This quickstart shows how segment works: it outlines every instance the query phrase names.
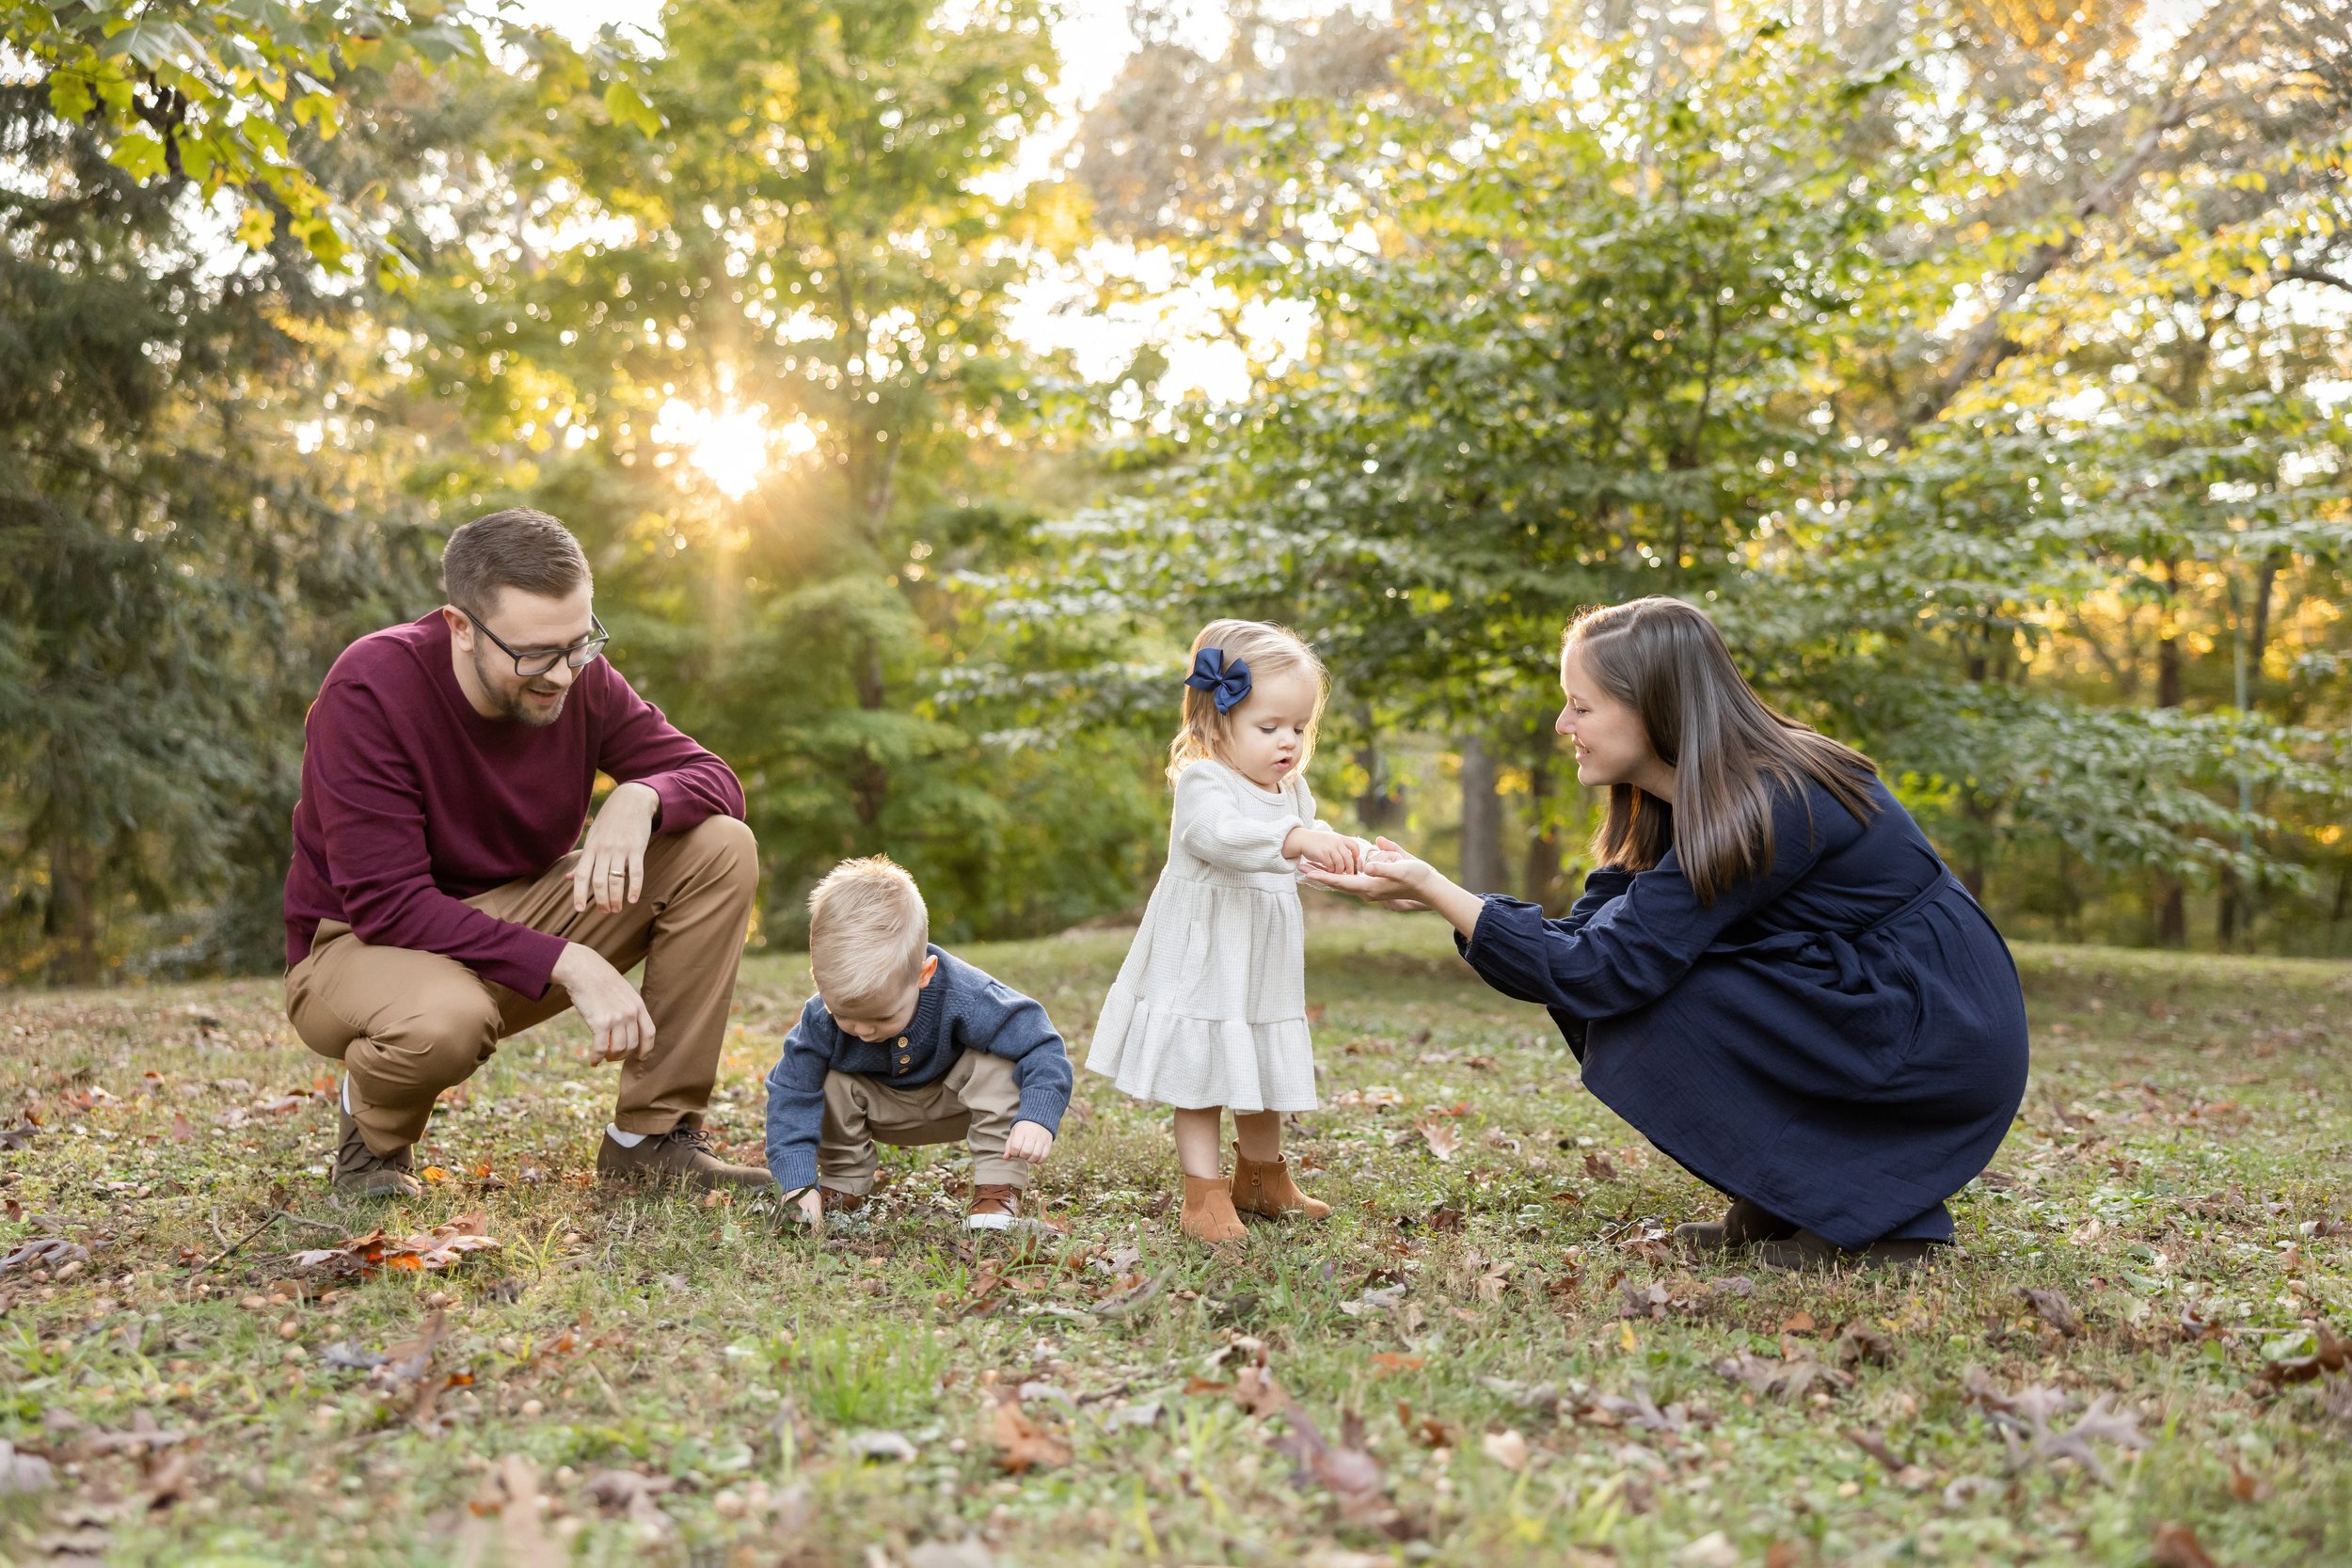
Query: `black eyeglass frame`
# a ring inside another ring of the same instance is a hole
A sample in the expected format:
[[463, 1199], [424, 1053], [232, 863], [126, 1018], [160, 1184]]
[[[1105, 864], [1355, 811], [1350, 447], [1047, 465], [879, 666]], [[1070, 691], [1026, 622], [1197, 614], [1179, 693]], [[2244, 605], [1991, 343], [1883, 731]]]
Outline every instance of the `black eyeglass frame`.
[[[592, 633], [587, 639], [554, 650], [517, 650], [496, 634], [479, 617], [467, 612], [473, 626], [512, 658], [517, 678], [532, 678], [551, 671], [560, 660], [578, 671], [593, 662], [610, 640], [610, 633], [592, 611]], [[542, 661], [530, 669], [523, 668], [526, 657]]]

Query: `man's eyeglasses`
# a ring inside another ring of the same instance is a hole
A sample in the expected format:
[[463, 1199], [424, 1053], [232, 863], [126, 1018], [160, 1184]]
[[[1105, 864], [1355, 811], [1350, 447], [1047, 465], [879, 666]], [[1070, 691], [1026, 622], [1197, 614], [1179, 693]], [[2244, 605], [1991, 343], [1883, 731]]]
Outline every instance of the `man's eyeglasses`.
[[502, 640], [477, 617], [470, 617], [475, 628], [511, 657], [517, 676], [527, 678], [548, 673], [561, 661], [575, 670], [583, 668], [596, 658], [610, 639], [610, 634], [592, 612], [592, 632], [589, 637], [562, 648], [518, 650]]

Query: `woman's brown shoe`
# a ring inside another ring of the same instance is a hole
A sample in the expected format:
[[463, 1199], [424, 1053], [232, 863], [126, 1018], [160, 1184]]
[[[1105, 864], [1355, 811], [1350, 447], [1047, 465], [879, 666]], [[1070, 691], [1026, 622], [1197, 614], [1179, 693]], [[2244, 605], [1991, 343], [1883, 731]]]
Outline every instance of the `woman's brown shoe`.
[[1787, 1240], [1799, 1234], [1800, 1227], [1746, 1198], [1733, 1198], [1722, 1222], [1692, 1222], [1676, 1226], [1673, 1235], [1676, 1244], [1686, 1252], [1703, 1255], [1742, 1248], [1763, 1242]]
[[1184, 1198], [1179, 1223], [1184, 1234], [1203, 1243], [1219, 1243], [1242, 1239], [1248, 1234], [1234, 1209], [1232, 1189], [1226, 1180], [1216, 1177], [1201, 1178], [1184, 1176]]
[[1879, 1241], [1858, 1249], [1846, 1250], [1809, 1230], [1799, 1229], [1789, 1238], [1757, 1243], [1754, 1252], [1755, 1259], [1768, 1267], [1795, 1272], [1818, 1272], [1839, 1268], [1890, 1268], [1900, 1272], [1915, 1268], [1945, 1249], [1945, 1243], [1921, 1240]]
[[1331, 1212], [1330, 1206], [1304, 1194], [1294, 1182], [1284, 1159], [1258, 1163], [1243, 1155], [1237, 1144], [1234, 1148], [1235, 1167], [1231, 1188], [1232, 1204], [1240, 1211], [1273, 1218], [1294, 1213], [1313, 1219], [1327, 1218]]

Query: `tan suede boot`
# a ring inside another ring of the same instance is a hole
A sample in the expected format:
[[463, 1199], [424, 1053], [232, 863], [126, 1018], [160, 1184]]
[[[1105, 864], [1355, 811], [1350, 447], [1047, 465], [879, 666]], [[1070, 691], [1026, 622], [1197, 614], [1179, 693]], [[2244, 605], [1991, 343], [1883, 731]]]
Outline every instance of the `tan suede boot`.
[[1235, 1144], [1235, 1169], [1232, 1183], [1232, 1200], [1236, 1209], [1273, 1218], [1295, 1213], [1312, 1219], [1327, 1218], [1331, 1212], [1330, 1206], [1304, 1194], [1294, 1182], [1284, 1159], [1263, 1163], [1246, 1158]]
[[1242, 1239], [1248, 1234], [1234, 1209], [1232, 1189], [1223, 1178], [1184, 1176], [1184, 1200], [1179, 1222], [1184, 1234], [1203, 1243], [1219, 1243]]

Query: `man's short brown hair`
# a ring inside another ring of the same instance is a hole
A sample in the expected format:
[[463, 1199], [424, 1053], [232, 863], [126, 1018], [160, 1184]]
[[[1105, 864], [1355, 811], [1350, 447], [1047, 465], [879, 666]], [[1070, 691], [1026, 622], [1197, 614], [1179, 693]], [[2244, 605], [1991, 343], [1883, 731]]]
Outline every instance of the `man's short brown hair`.
[[447, 601], [477, 620], [495, 607], [499, 591], [510, 587], [539, 597], [560, 600], [593, 579], [589, 563], [576, 538], [557, 518], [531, 508], [514, 508], [486, 515], [458, 528], [450, 537], [441, 561]]
[[857, 1020], [874, 1008], [897, 1004], [918, 976], [928, 950], [928, 913], [917, 885], [909, 872], [882, 855], [840, 862], [814, 889], [810, 896], [810, 958], [813, 979], [829, 1010]]

